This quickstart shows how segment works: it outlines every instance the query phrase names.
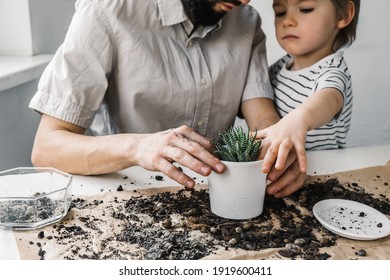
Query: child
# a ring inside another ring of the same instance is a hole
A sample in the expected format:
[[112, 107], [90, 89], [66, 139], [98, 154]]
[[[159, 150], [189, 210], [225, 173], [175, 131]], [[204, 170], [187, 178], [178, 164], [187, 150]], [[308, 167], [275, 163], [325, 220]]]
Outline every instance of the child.
[[[273, 7], [275, 14], [275, 29], [278, 42], [288, 54], [279, 60], [270, 67], [270, 77], [275, 93], [275, 103], [277, 111], [282, 119], [276, 124], [266, 129], [258, 131], [258, 137], [263, 138], [263, 144], [268, 147], [263, 164], [263, 172], [269, 172], [274, 161], [276, 170], [282, 170], [290, 150], [294, 149], [297, 154], [301, 172], [305, 173], [307, 168], [306, 155], [306, 150], [343, 148], [346, 144], [346, 136], [350, 126], [352, 107], [352, 96], [351, 77], [341, 49], [350, 45], [355, 39], [360, 4], [360, 0], [273, 0]], [[269, 193], [274, 194], [279, 190], [270, 188]]]

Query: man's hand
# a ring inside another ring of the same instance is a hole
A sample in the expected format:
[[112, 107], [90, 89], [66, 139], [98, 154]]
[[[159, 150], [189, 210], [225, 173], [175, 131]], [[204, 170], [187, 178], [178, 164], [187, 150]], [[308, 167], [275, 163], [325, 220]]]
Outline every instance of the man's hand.
[[162, 172], [172, 179], [183, 185], [190, 187], [194, 187], [195, 181], [180, 170], [172, 163], [176, 163], [187, 167], [195, 172], [204, 176], [208, 176], [213, 169], [216, 173], [221, 173], [226, 169], [220, 160], [210, 153], [212, 146], [211, 142], [206, 138], [200, 135], [190, 128], [186, 126], [181, 127], [153, 134], [143, 135], [139, 140], [135, 155], [137, 165], [149, 170]]
[[281, 198], [289, 195], [301, 188], [307, 176], [307, 172], [302, 172], [297, 159], [295, 152], [290, 152], [283, 169], [279, 170], [273, 166], [269, 172], [267, 178], [267, 179], [272, 182], [268, 184], [267, 189], [267, 193], [276, 197]]

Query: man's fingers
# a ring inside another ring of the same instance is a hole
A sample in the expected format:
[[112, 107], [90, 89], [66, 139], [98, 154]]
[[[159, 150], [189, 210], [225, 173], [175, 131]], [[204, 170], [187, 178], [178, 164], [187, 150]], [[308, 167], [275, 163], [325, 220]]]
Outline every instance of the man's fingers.
[[[189, 168], [195, 172], [204, 176], [208, 176], [211, 172], [211, 167], [195, 157], [187, 151], [183, 144], [182, 146], [184, 147], [172, 146], [169, 145], [164, 147], [161, 151], [161, 157], [165, 159], [170, 162], [176, 162], [180, 164]], [[156, 168], [161, 169], [161, 165]]]
[[169, 161], [163, 158], [162, 157], [157, 165], [158, 170], [159, 170], [172, 179], [180, 184], [190, 188], [193, 188], [195, 185], [195, 181], [183, 172], [172, 163]]
[[[208, 146], [203, 146], [200, 142], [204, 143], [208, 143], [208, 140], [195, 132], [191, 130], [187, 130], [183, 128], [181, 129], [185, 131], [186, 135], [190, 135], [193, 139], [189, 139], [184, 135], [180, 133], [174, 133], [173, 137], [170, 141], [168, 147], [176, 147], [178, 150], [170, 151], [166, 151], [165, 156], [170, 158], [174, 161], [179, 163], [202, 175], [207, 176], [211, 171], [211, 169], [218, 173], [222, 173], [225, 169], [225, 167], [220, 160], [207, 150]], [[209, 169], [207, 173], [205, 169]], [[196, 141], [192, 140], [196, 138]]]
[[295, 192], [301, 188], [303, 184], [306, 177], [306, 175], [302, 173], [302, 175], [297, 176], [299, 177], [294, 178], [294, 180], [289, 182], [286, 186], [282, 188], [278, 191], [274, 193], [273, 194], [274, 197], [278, 198], [282, 198], [287, 196]]
[[212, 148], [212, 144], [211, 140], [201, 135], [195, 131], [191, 128], [187, 126], [182, 126], [174, 130], [184, 136], [185, 138], [189, 140], [197, 143], [203, 147], [207, 150], [210, 150], [211, 146]]
[[276, 169], [275, 166], [272, 167], [267, 176], [267, 179], [271, 181], [273, 181], [278, 180], [281, 175], [283, 175], [290, 166], [291, 165], [295, 162], [297, 158], [295, 153], [289, 153], [284, 165], [284, 168], [280, 169]]
[[[202, 145], [198, 141], [206, 143], [206, 139], [190, 129], [181, 126], [180, 129], [171, 130], [163, 133], [164, 139], [164, 143], [159, 150], [159, 154], [156, 156], [155, 163], [155, 167], [157, 162], [160, 164], [160, 156], [169, 162], [176, 162], [183, 166], [187, 167], [195, 172], [204, 176], [208, 176], [213, 169], [216, 172], [221, 173], [224, 171], [225, 167], [219, 159], [212, 154]], [[162, 168], [166, 168], [165, 164], [162, 166], [158, 166], [154, 168], [164, 171]], [[192, 139], [188, 139], [185, 135], [190, 135]], [[198, 140], [193, 142], [192, 138]], [[186, 134], [184, 135], [178, 131], [180, 131]]]
[[267, 187], [267, 193], [276, 197], [283, 197], [288, 195], [294, 192], [300, 188], [303, 184], [306, 178], [306, 173], [301, 173], [298, 162], [294, 162], [278, 179], [270, 183]]
[[139, 136], [141, 140], [135, 156], [138, 165], [146, 169], [154, 171], [161, 171], [170, 178], [187, 187], [193, 187], [196, 182], [172, 164], [176, 162], [180, 164], [203, 176], [208, 176], [212, 170], [218, 173], [222, 173], [226, 168], [221, 161], [208, 150], [211, 146], [210, 142], [207, 138], [203, 137], [188, 127], [182, 125], [182, 127], [148, 135]]

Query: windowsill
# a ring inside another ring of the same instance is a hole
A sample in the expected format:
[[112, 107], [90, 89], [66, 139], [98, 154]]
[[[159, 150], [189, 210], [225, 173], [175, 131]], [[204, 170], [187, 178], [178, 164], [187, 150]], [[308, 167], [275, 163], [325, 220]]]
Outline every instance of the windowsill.
[[43, 71], [54, 55], [37, 55], [35, 56], [0, 56], [0, 92], [4, 91], [30, 81], [37, 79], [41, 76]]

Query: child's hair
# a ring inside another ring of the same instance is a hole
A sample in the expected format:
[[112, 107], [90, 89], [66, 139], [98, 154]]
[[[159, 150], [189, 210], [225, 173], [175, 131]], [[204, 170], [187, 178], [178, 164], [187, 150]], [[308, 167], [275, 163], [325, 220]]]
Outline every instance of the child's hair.
[[356, 37], [356, 33], [359, 13], [360, 9], [360, 0], [332, 0], [335, 7], [338, 18], [342, 18], [346, 15], [348, 7], [349, 1], [353, 2], [355, 10], [354, 16], [352, 20], [349, 25], [344, 28], [340, 30], [337, 36], [333, 45], [334, 50], [336, 51], [344, 47], [348, 47], [352, 44]]

